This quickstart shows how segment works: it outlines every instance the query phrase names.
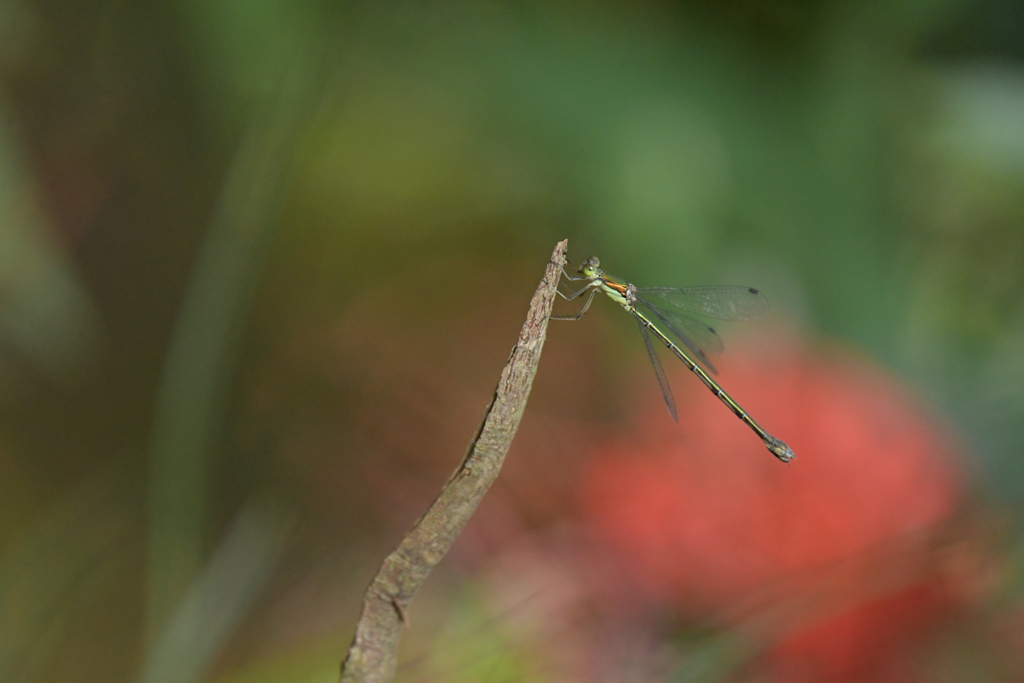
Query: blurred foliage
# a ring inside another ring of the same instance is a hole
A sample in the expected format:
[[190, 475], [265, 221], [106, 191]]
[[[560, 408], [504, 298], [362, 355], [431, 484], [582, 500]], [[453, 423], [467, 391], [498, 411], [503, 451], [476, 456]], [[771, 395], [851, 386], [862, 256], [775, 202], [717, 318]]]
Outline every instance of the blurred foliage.
[[[217, 0], [177, 4], [3, 0], [0, 9], [0, 632], [19, 634], [0, 646], [0, 680], [327, 680], [328, 640], [342, 653], [371, 569], [435, 493], [472, 434], [553, 242], [567, 236], [576, 261], [597, 253], [609, 270], [640, 284], [749, 283], [769, 293], [774, 318], [746, 332], [768, 350], [746, 354], [773, 365], [772, 348], [844, 347], [874, 359], [926, 400], [986, 521], [975, 535], [1020, 547], [1024, 464], [1024, 11], [1011, 0], [858, 3], [841, 0], [350, 3]], [[492, 493], [412, 625], [428, 631], [467, 621], [497, 590], [467, 604], [465, 575], [484, 576], [512, 539], [574, 526], [581, 468], [611, 436], [637, 442], [632, 397], [656, 391], [631, 326], [602, 306], [580, 323], [553, 328], [528, 417], [500, 485]], [[608, 630], [566, 649], [658, 663], [645, 670], [710, 681], [745, 664], [730, 659], [733, 633], [714, 630], [686, 665], [667, 655], [660, 621], [610, 611]], [[464, 652], [437, 645], [430, 676], [445, 678], [476, 655], [509, 681], [549, 676], [536, 642], [509, 637], [507, 612]], [[1011, 623], [1021, 598], [1020, 551], [1009, 553], [999, 595], [1009, 607], [985, 623]], [[561, 540], [528, 567], [584, 551]], [[762, 411], [781, 410], [777, 392], [751, 390]]]

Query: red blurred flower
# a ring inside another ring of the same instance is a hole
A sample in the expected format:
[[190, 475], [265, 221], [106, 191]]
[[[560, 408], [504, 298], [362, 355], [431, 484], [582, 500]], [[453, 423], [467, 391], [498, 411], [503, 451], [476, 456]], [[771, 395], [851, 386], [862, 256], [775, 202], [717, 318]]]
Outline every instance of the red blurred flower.
[[673, 383], [680, 398], [681, 429], [666, 416], [652, 378], [638, 416], [644, 429], [606, 444], [590, 468], [583, 487], [583, 512], [597, 535], [621, 561], [626, 574], [641, 592], [685, 616], [724, 620], [742, 629], [769, 653], [763, 660], [784, 680], [851, 680], [878, 673], [877, 663], [893, 661], [892, 648], [911, 639], [945, 610], [951, 595], [935, 562], [938, 530], [949, 520], [961, 497], [960, 474], [953, 464], [950, 436], [922, 414], [905, 391], [865, 361], [851, 357], [829, 358], [791, 351], [756, 361], [740, 357], [722, 365], [726, 389], [769, 431], [789, 443], [799, 457], [788, 467], [778, 462], [749, 430], [690, 376], [677, 372]]

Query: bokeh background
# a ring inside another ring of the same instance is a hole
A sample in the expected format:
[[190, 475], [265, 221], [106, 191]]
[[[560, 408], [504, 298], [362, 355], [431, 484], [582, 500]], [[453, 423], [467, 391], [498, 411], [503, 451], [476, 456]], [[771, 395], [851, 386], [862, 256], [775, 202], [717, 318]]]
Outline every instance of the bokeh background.
[[765, 320], [720, 328], [729, 351], [715, 360], [724, 387], [799, 456], [784, 467], [673, 358], [663, 357], [680, 406], [680, 424], [668, 418], [633, 321], [602, 299], [580, 323], [552, 323], [532, 398], [500, 481], [410, 610], [399, 681], [1007, 681], [1024, 677], [1024, 504], [1024, 5], [1012, 0], [742, 0], [679, 2], [435, 2], [0, 0], [0, 681], [334, 681], [364, 590], [376, 566], [432, 499], [461, 458], [493, 389], [555, 241], [568, 237], [573, 260], [597, 254], [609, 271], [642, 285], [743, 284], [763, 289], [773, 304]]

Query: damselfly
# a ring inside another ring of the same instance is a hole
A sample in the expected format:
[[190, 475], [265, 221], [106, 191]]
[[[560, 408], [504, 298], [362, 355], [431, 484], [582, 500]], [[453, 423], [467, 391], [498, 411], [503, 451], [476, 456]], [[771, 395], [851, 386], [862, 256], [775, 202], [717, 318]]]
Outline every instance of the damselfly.
[[[568, 316], [552, 316], [553, 319], [578, 320], [586, 313], [596, 293], [601, 291], [632, 314], [637, 321], [665, 402], [673, 419], [678, 421], [676, 405], [664, 371], [650, 339], [651, 333], [688, 367], [737, 417], [760, 437], [770, 452], [782, 461], [787, 463], [796, 456], [789, 446], [763, 429], [693, 358], [697, 359], [713, 373], [717, 373], [706, 355], [720, 353], [724, 348], [715, 329], [683, 313], [652, 304], [644, 297], [655, 297], [675, 308], [713, 318], [730, 321], [752, 320], [763, 316], [768, 310], [768, 301], [760, 291], [754, 288], [731, 286], [703, 286], [683, 288], [654, 287], [641, 288], [604, 273], [597, 257], [591, 257], [575, 270], [578, 277], [572, 276], [563, 268], [564, 278], [574, 282], [586, 281], [582, 288], [570, 294], [558, 291], [559, 296], [571, 301], [585, 294], [587, 298], [579, 314]], [[648, 310], [687, 350], [683, 349], [663, 332], [646, 316], [637, 309], [638, 304]]]

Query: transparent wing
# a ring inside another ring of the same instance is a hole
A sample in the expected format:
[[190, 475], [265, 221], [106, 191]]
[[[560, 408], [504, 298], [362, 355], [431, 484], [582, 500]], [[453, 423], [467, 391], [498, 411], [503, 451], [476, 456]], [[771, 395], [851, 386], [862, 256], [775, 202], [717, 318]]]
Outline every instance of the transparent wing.
[[675, 402], [663, 368], [653, 346], [646, 326], [638, 316], [636, 318], [652, 365], [656, 375], [663, 398], [674, 421], [678, 422], [678, 417]]
[[728, 321], [749, 321], [763, 316], [769, 311], [769, 303], [763, 293], [754, 288], [738, 286], [697, 286], [685, 288], [653, 287], [638, 288], [638, 292], [646, 296], [656, 297], [676, 307], [705, 316]]
[[715, 329], [697, 320], [685, 315], [655, 306], [638, 296], [636, 301], [649, 310], [668, 330], [685, 347], [713, 374], [717, 374], [717, 370], [709, 360], [707, 356], [721, 353], [725, 348]]

